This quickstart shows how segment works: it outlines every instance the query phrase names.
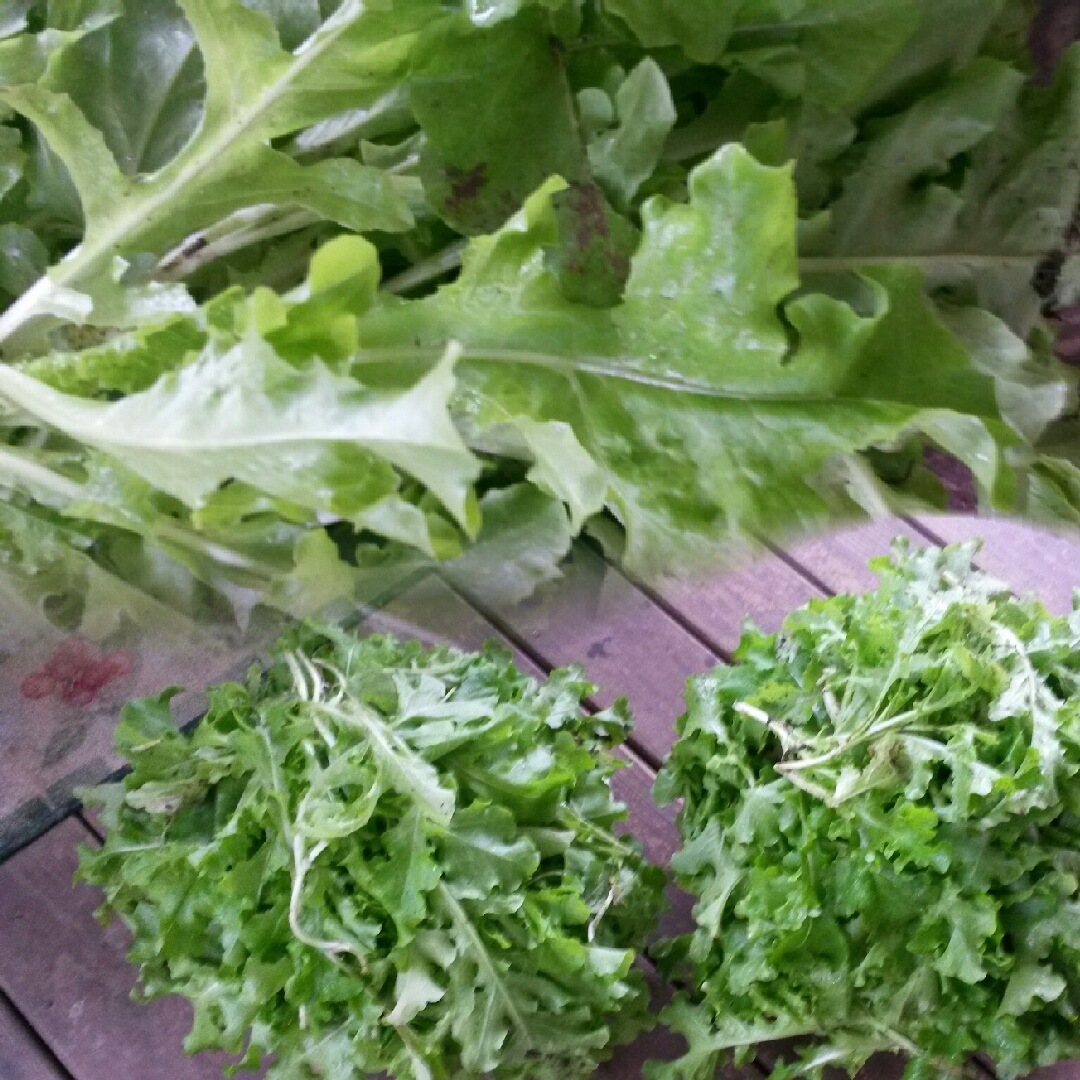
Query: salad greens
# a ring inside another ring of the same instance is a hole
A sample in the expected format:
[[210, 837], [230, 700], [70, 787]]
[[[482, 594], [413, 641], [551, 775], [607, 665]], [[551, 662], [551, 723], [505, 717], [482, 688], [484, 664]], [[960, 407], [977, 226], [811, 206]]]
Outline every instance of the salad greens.
[[678, 819], [684, 845], [671, 862], [679, 883], [697, 895], [695, 933], [667, 944], [666, 963], [692, 974], [663, 1018], [689, 1041], [685, 1056], [650, 1073], [657, 1080], [705, 1080], [731, 1052], [742, 1058], [759, 1042], [798, 1036], [818, 1037], [776, 1076], [820, 1075], [828, 1065], [854, 1072], [877, 1050], [908, 1054], [907, 1078], [963, 1074], [968, 1055], [983, 1051], [1007, 1079], [1080, 1053], [1076, 1018], [1080, 997], [1080, 606], [1067, 618], [1050, 617], [1038, 601], [1014, 599], [1003, 585], [971, 567], [975, 544], [915, 551], [899, 539], [893, 559], [874, 562], [882, 581], [871, 594], [816, 600], [788, 616], [779, 634], [767, 636], [748, 626], [736, 655], [738, 664], [691, 679], [678, 739], [656, 783], [660, 801], [685, 800]]
[[134, 934], [129, 958], [140, 966], [142, 994], [184, 993], [196, 1010], [186, 1049], [220, 1048], [242, 1056], [242, 1065], [253, 1068], [272, 1054], [267, 1080], [323, 1075], [343, 1080], [380, 1072], [421, 1080], [437, 1077], [581, 1078], [648, 1024], [646, 983], [632, 962], [654, 924], [661, 900], [662, 872], [647, 866], [633, 842], [612, 833], [626, 809], [613, 800], [607, 782], [619, 763], [606, 752], [630, 727], [624, 703], [590, 717], [580, 703], [593, 689], [575, 668], [554, 672], [543, 685], [517, 672], [508, 652], [490, 645], [481, 656], [382, 637], [360, 640], [334, 627], [306, 625], [283, 638], [271, 669], [213, 689], [208, 713], [191, 734], [178, 732], [169, 715], [170, 692], [126, 705], [116, 735], [117, 750], [134, 766], [123, 782], [95, 790], [108, 836], [102, 849], [82, 849], [79, 874], [105, 890], [104, 914], [118, 914]]
[[638, 575], [690, 569], [775, 536], [853, 515], [941, 504], [944, 490], [924, 461], [927, 450], [950, 454], [969, 468], [984, 505], [1054, 521], [1080, 521], [1074, 377], [1052, 354], [1044, 255], [1067, 267], [1066, 232], [1080, 192], [1080, 48], [1066, 52], [1051, 86], [1036, 85], [1024, 43], [1032, 12], [1026, 0], [385, 0], [19, 0], [0, 24], [0, 554], [16, 590], [35, 593], [34, 574], [76, 579], [31, 553], [40, 534], [61, 563], [87, 559], [128, 589], [170, 605], [181, 594], [243, 618], [259, 603], [296, 615], [373, 598], [401, 575], [437, 560], [461, 580], [514, 599], [554, 575], [574, 536], [587, 529]]

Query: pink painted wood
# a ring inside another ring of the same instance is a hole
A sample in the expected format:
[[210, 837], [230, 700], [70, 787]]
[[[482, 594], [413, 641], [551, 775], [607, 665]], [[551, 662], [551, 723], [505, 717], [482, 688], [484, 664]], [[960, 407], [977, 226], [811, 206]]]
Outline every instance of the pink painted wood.
[[41, 1044], [36, 1034], [4, 999], [0, 997], [0, 1079], [5, 1080], [66, 1080], [68, 1076]]
[[[579, 548], [563, 582], [525, 605], [492, 612], [497, 624], [525, 649], [515, 654], [523, 669], [535, 672], [578, 659], [605, 688], [597, 696], [600, 705], [626, 691], [637, 713], [636, 746], [654, 761], [670, 746], [685, 676], [712, 665], [735, 644], [742, 618], [748, 614], [767, 630], [775, 629], [786, 610], [822, 593], [872, 587], [875, 577], [864, 566], [870, 556], [886, 554], [894, 534], [957, 540], [976, 531], [989, 535], [981, 563], [1019, 588], [1037, 588], [1060, 610], [1079, 567], [1080, 546], [993, 522], [939, 519], [912, 524], [892, 521], [801, 544], [707, 583], [664, 583], [653, 590], [640, 588], [587, 549]], [[219, 1061], [205, 1054], [194, 1060], [183, 1058], [178, 1047], [190, 1017], [183, 1002], [165, 1001], [138, 1007], [126, 998], [134, 974], [123, 961], [124, 935], [117, 927], [102, 931], [90, 918], [97, 899], [89, 889], [69, 887], [76, 842], [93, 836], [73, 818], [0, 867], [0, 922], [16, 944], [0, 949], [0, 984], [75, 1080], [181, 1080], [217, 1076]], [[434, 576], [413, 587], [368, 621], [368, 629], [454, 642], [472, 649], [496, 634], [493, 624]], [[630, 827], [654, 860], [665, 863], [677, 841], [670, 813], [658, 810], [648, 796], [654, 773], [645, 758], [630, 751], [616, 780], [617, 790], [630, 809]], [[661, 1031], [624, 1050], [599, 1074], [607, 1080], [632, 1080], [647, 1057], [670, 1057], [679, 1042]], [[864, 1080], [897, 1080], [902, 1063], [883, 1056], [866, 1066]], [[1080, 1063], [1068, 1063], [1039, 1074], [1039, 1080], [1080, 1080]], [[676, 921], [687, 926], [688, 900], [677, 897]], [[767, 1066], [775, 1051], [765, 1051], [758, 1061]]]
[[916, 522], [926, 535], [937, 542], [954, 543], [978, 538], [984, 542], [976, 560], [982, 568], [1006, 582], [1017, 592], [1036, 592], [1051, 611], [1062, 615], [1070, 610], [1072, 590], [1080, 586], [1080, 534], [1067, 535], [1013, 521], [952, 515], [919, 517]]

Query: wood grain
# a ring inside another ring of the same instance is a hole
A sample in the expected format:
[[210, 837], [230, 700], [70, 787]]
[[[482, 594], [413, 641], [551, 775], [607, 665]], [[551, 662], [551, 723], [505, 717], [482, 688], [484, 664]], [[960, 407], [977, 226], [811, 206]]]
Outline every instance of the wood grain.
[[564, 568], [564, 577], [521, 604], [485, 612], [509, 637], [522, 642], [552, 667], [581, 662], [590, 678], [601, 686], [595, 701], [605, 706], [621, 693], [627, 696], [636, 719], [632, 745], [654, 764], [668, 751], [674, 736], [674, 721], [683, 710], [682, 692], [688, 675], [712, 668], [719, 658], [621, 574], [586, 546], [577, 545]]
[[5, 941], [0, 953], [0, 986], [76, 1080], [220, 1080], [223, 1054], [183, 1055], [181, 1041], [191, 1025], [191, 1010], [187, 1002], [174, 996], [139, 1005], [129, 998], [136, 971], [124, 961], [129, 935], [118, 922], [103, 929], [92, 916], [101, 899], [99, 892], [84, 885], [72, 886], [78, 844], [97, 841], [76, 818], [70, 818], [0, 866], [0, 923], [5, 929]]
[[648, 588], [663, 603], [678, 613], [678, 620], [725, 659], [729, 659], [740, 638], [744, 620], [750, 618], [760, 629], [771, 633], [778, 629], [785, 615], [822, 592], [813, 582], [774, 553], [766, 551], [752, 563], [711, 576], [680, 580], [666, 580]]
[[1016, 592], [1036, 592], [1051, 611], [1061, 615], [1070, 611], [1072, 588], [1080, 586], [1080, 540], [1016, 521], [955, 515], [918, 517], [915, 524], [934, 542], [955, 543], [977, 538], [985, 540], [976, 560], [978, 565], [1009, 584]]
[[871, 558], [890, 554], [890, 546], [894, 537], [905, 536], [917, 542], [925, 542], [922, 536], [908, 523], [900, 519], [886, 519], [797, 542], [784, 550], [794, 567], [833, 593], [866, 591], [877, 586], [877, 575], [866, 566]]
[[35, 1034], [1, 995], [0, 998], [0, 1079], [5, 1080], [70, 1080], [70, 1075], [61, 1068], [42, 1045]]

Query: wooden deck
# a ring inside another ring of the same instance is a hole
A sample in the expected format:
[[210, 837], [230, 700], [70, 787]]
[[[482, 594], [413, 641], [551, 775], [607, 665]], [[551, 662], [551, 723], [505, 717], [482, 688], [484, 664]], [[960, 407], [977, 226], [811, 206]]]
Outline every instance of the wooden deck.
[[[638, 721], [626, 753], [630, 766], [615, 777], [619, 795], [631, 806], [630, 827], [655, 861], [665, 862], [678, 843], [671, 813], [657, 809], [648, 796], [655, 770], [670, 745], [685, 677], [729, 658], [747, 614], [766, 630], [776, 629], [785, 612], [816, 595], [871, 587], [874, 580], [866, 559], [886, 552], [892, 535], [905, 534], [920, 542], [954, 541], [981, 534], [987, 540], [979, 564], [1021, 592], [1033, 590], [1056, 612], [1068, 610], [1072, 584], [1080, 584], [1080, 544], [1013, 524], [949, 517], [880, 523], [768, 554], [747, 568], [694, 587], [642, 588], [609, 566], [588, 548], [577, 548], [562, 582], [513, 610], [489, 610], [431, 577], [414, 584], [369, 621], [371, 628], [449, 640], [469, 649], [496, 635], [513, 646], [524, 669], [539, 672], [579, 659], [602, 687], [595, 704], [604, 705], [619, 693], [627, 694]], [[184, 1056], [180, 1046], [191, 1016], [186, 1002], [173, 998], [138, 1006], [128, 999], [135, 973], [125, 962], [125, 932], [117, 925], [104, 929], [91, 917], [100, 897], [88, 886], [71, 887], [77, 844], [100, 841], [93, 819], [73, 811], [0, 865], [0, 1080], [211, 1080], [221, 1075], [222, 1055]], [[658, 1030], [622, 1052], [598, 1074], [610, 1080], [637, 1078], [644, 1057], [673, 1055], [678, 1041]], [[0, 753], [0, 803], [5, 786], [22, 783], [18, 753]], [[866, 1067], [866, 1080], [896, 1080], [901, 1065], [885, 1057]], [[1040, 1080], [1080, 1080], [1080, 1061], [1041, 1071]], [[689, 898], [675, 896], [667, 929], [688, 926]], [[746, 1078], [763, 1076], [770, 1058], [764, 1049]], [[93, 768], [108, 767], [96, 750]], [[63, 814], [62, 800], [50, 814]]]

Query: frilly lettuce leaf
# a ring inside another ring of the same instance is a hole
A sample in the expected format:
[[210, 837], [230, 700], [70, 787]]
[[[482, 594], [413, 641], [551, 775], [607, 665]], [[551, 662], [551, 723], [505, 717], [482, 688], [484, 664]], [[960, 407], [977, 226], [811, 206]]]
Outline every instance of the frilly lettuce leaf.
[[617, 764], [605, 747], [622, 738], [630, 720], [623, 706], [592, 717], [580, 705], [592, 688], [575, 668], [554, 672], [543, 685], [517, 672], [508, 653], [492, 645], [480, 656], [376, 636], [361, 641], [335, 628], [308, 625], [282, 639], [268, 673], [212, 689], [209, 712], [189, 737], [175, 730], [169, 714], [169, 693], [128, 704], [117, 727], [117, 748], [134, 766], [125, 781], [92, 792], [110, 836], [101, 849], [82, 851], [79, 875], [105, 889], [107, 910], [135, 930], [132, 954], [147, 994], [183, 993], [195, 1007], [188, 1051], [214, 1047], [243, 1055], [243, 1065], [256, 1070], [270, 1056], [267, 1076], [284, 1079], [311, 1070], [345, 1080], [382, 1072], [411, 1080], [464, 1080], [494, 1073], [509, 1080], [582, 1079], [648, 1024], [646, 982], [631, 963], [655, 923], [664, 876], [612, 830], [625, 813], [608, 786]]
[[694, 567], [758, 542], [846, 517], [936, 505], [944, 494], [921, 460], [931, 446], [968, 465], [984, 507], [1076, 519], [1073, 377], [1052, 359], [1031, 271], [1064, 232], [1076, 190], [1080, 84], [1071, 54], [1050, 89], [1026, 83], [1024, 0], [829, 0], [683, 2], [476, 0], [453, 10], [430, 0], [325, 5], [312, 0], [181, 0], [153, 5], [92, 0], [17, 6], [0, 42], [0, 344], [16, 365], [0, 368], [5, 484], [57, 514], [167, 550], [192, 574], [223, 589], [238, 613], [264, 599], [295, 614], [341, 588], [355, 600], [375, 579], [439, 562], [464, 582], [516, 598], [552, 576], [573, 537], [589, 529], [637, 573]]
[[1080, 47], [1067, 51], [1051, 88], [1026, 85], [1021, 73], [1009, 64], [986, 57], [977, 59], [905, 111], [876, 120], [853, 158], [854, 167], [843, 176], [840, 195], [827, 206], [827, 222], [819, 219], [807, 230], [803, 247], [805, 255], [847, 260], [851, 263], [903, 259], [925, 268], [931, 287], [948, 288], [996, 313], [1025, 338], [1038, 316], [1041, 299], [1031, 285], [1037, 265], [1064, 237], [1080, 194]]
[[663, 1017], [687, 1039], [688, 1050], [678, 1061], [652, 1065], [652, 1080], [707, 1080], [718, 1065], [764, 1041], [812, 1035], [794, 1061], [778, 1064], [775, 1077], [822, 1076], [836, 1066], [853, 1075], [878, 1050], [905, 1054], [909, 1079], [961, 1070], [977, 1052], [990, 1057], [997, 1075], [1015, 1077], [1080, 1053], [1073, 1017], [1078, 964], [1076, 845], [1080, 734], [1075, 663], [1078, 615], [1054, 619], [1035, 599], [1015, 599], [1004, 584], [972, 568], [977, 544], [919, 550], [898, 539], [892, 558], [872, 562], [882, 581], [873, 592], [817, 600], [788, 615], [779, 634], [767, 635], [748, 625], [735, 657], [741, 662], [691, 679], [676, 741], [655, 786], [660, 802], [683, 800], [678, 820], [684, 845], [671, 861], [678, 881], [696, 895], [694, 934], [664, 949], [687, 982]]
[[649, 48], [678, 45], [691, 60], [749, 70], [786, 94], [838, 109], [859, 99], [896, 56], [919, 27], [919, 4], [898, 4], [889, 0], [705, 0], [660, 0], [605, 0], [604, 9], [625, 21], [638, 39]]
[[[386, 174], [349, 158], [329, 158], [304, 166], [269, 142], [309, 125], [337, 109], [374, 100], [400, 79], [414, 37], [435, 11], [421, 0], [386, 13], [366, 9], [358, 0], [346, 0], [295, 53], [284, 50], [268, 17], [228, 0], [186, 0], [181, 6], [201, 53], [206, 86], [197, 127], [185, 142], [191, 100], [158, 146], [152, 133], [110, 118], [109, 140], [63, 89], [82, 82], [84, 69], [70, 53], [54, 76], [0, 87], [0, 103], [30, 119], [69, 172], [81, 203], [85, 230], [78, 248], [0, 316], [0, 342], [7, 342], [27, 321], [56, 311], [58, 300], [86, 290], [109, 275], [116, 257], [130, 258], [147, 252], [159, 255], [189, 235], [242, 208], [268, 204], [303, 208], [355, 230], [403, 230], [414, 222], [402, 187]], [[157, 167], [134, 176], [126, 175], [122, 165]], [[131, 325], [131, 313], [121, 312], [108, 322]], [[163, 160], [180, 143], [179, 151]]]
[[[881, 264], [850, 273], [829, 293], [800, 280], [792, 170], [765, 166], [731, 145], [692, 172], [687, 205], [656, 196], [644, 205], [642, 235], [621, 301], [602, 309], [570, 300], [544, 253], [559, 241], [558, 180], [547, 183], [503, 229], [468, 245], [459, 279], [428, 297], [406, 301], [379, 291], [376, 251], [362, 238], [339, 238], [318, 251], [305, 286], [283, 297], [265, 289], [223, 295], [190, 316], [169, 318], [78, 354], [57, 354], [0, 371], [0, 395], [64, 445], [84, 448], [78, 469], [96, 481], [60, 508], [154, 537], [168, 505], [175, 520], [159, 539], [185, 551], [189, 566], [208, 574], [216, 544], [235, 578], [244, 561], [246, 521], [287, 522], [292, 541], [278, 572], [293, 574], [298, 530], [334, 529], [347, 563], [372, 534], [409, 566], [436, 559], [471, 589], [517, 599], [553, 575], [573, 536], [603, 513], [622, 528], [621, 558], [638, 574], [685, 570], [771, 537], [861, 512], [918, 505], [923, 477], [909, 482], [879, 468], [881, 458], [923, 442], [949, 451], [970, 466], [988, 502], [1016, 506], [1023, 435], [1035, 435], [1060, 412], [1069, 384], [1038, 365], [1021, 341], [985, 311], [956, 305], [941, 313], [926, 297], [917, 267]], [[268, 596], [275, 573], [245, 577]], [[322, 546], [329, 567], [336, 565], [336, 548]]]
[[[799, 264], [795, 248], [795, 201], [789, 170], [763, 167], [738, 147], [727, 147], [693, 173], [687, 206], [656, 198], [643, 207], [643, 238], [634, 258], [622, 303], [601, 312], [570, 303], [540, 256], [558, 238], [549, 190], [540, 193], [499, 233], [469, 246], [459, 280], [420, 302], [381, 300], [360, 320], [360, 369], [409, 358], [409, 345], [437, 349], [450, 339], [463, 344], [457, 409], [475, 446], [512, 451], [519, 418], [565, 424], [603, 482], [592, 488], [626, 529], [626, 561], [640, 572], [703, 555], [718, 543], [736, 546], [754, 534], [810, 527], [855, 507], [845, 481], [832, 482], [839, 460], [856, 464], [871, 447], [889, 448], [919, 433], [968, 461], [990, 498], [1010, 501], [1015, 480], [1001, 450], [1019, 440], [1001, 417], [993, 378], [981, 373], [925, 297], [917, 268], [873, 267], [852, 278], [852, 305], [825, 293], [799, 292]], [[542, 465], [546, 451], [517, 432], [523, 456]], [[1047, 415], [1060, 407], [1063, 384]]]

